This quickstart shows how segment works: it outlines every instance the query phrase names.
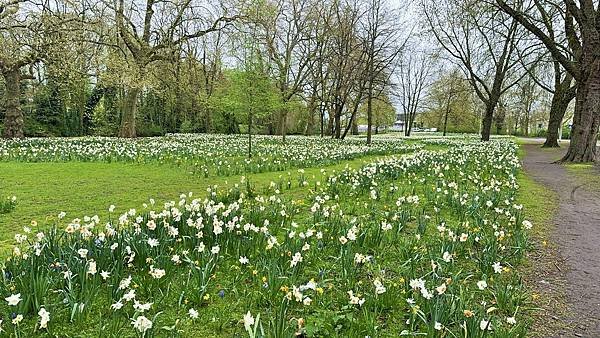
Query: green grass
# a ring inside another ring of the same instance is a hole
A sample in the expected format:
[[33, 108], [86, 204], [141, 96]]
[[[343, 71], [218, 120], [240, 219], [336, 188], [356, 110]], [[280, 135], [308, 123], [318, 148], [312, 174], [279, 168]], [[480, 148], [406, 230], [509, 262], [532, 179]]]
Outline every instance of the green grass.
[[[80, 218], [97, 214], [102, 218], [107, 217], [109, 205], [115, 205], [118, 213], [124, 212], [132, 208], [139, 209], [152, 197], [158, 203], [178, 199], [179, 195], [191, 192], [196, 196], [204, 196], [208, 187], [215, 185], [225, 187], [240, 182], [242, 176], [216, 177], [206, 178], [191, 174], [182, 168], [165, 165], [78, 162], [58, 163], [25, 163], [9, 162], [0, 164], [0, 198], [15, 195], [18, 199], [16, 209], [7, 214], [0, 214], [0, 253], [6, 252], [12, 245], [14, 234], [21, 231], [24, 226], [29, 226], [33, 219], [42, 224], [47, 217], [56, 217], [59, 212], [63, 211], [67, 213], [66, 219]], [[385, 156], [376, 156], [372, 155], [330, 166], [305, 169], [304, 175], [309, 182], [322, 176], [321, 169], [325, 169], [325, 175], [347, 167], [356, 168]], [[268, 186], [271, 181], [279, 181], [291, 176], [293, 185], [297, 185], [298, 170], [294, 170], [245, 175], [256, 187]], [[292, 193], [298, 195], [307, 193], [302, 189], [295, 189]], [[441, 146], [426, 147], [431, 150], [441, 150]]]
[[[439, 164], [417, 170], [416, 175], [423, 175], [423, 182], [412, 175], [383, 177], [376, 180], [381, 199], [374, 203], [369, 194], [370, 184], [365, 183], [364, 189], [350, 195], [347, 184], [340, 183], [332, 194], [341, 193], [329, 205], [343, 207], [345, 218], [313, 216], [305, 203], [295, 218], [302, 227], [322, 227], [328, 244], [319, 259], [307, 256], [306, 263], [311, 264], [303, 276], [286, 284], [304, 281], [323, 272], [323, 283], [331, 283], [325, 297], [315, 296], [315, 302], [334, 300], [332, 304], [322, 303], [318, 309], [294, 313], [295, 317], [302, 315], [312, 326], [306, 330], [322, 330], [330, 336], [350, 324], [359, 331], [372, 327], [396, 337], [399, 328], [404, 328], [410, 306], [402, 300], [415, 294], [407, 285], [409, 280], [431, 270], [432, 259], [437, 259], [446, 250], [456, 252], [456, 265], [445, 265], [444, 276], [432, 277], [434, 284], [455, 280], [448, 292], [467, 292], [475, 290], [475, 280], [489, 278], [491, 293], [498, 294], [498, 309], [493, 310], [499, 321], [494, 323], [498, 336], [517, 336], [508, 334], [509, 326], [497, 324], [504, 321], [505, 317], [521, 313], [522, 295], [520, 281], [511, 274], [491, 276], [491, 263], [497, 260], [488, 253], [492, 251], [475, 244], [475, 234], [495, 240], [492, 228], [470, 227], [464, 216], [477, 214], [441, 198], [441, 212], [428, 222], [435, 199], [432, 189], [447, 178], [429, 175]], [[200, 178], [173, 167], [163, 166], [81, 163], [57, 164], [25, 164], [5, 163], [0, 166], [1, 186], [12, 188], [7, 194], [15, 194], [21, 199], [17, 209], [6, 217], [17, 225], [4, 229], [8, 239], [32, 218], [39, 218], [65, 211], [69, 213], [67, 219], [97, 212], [105, 220], [108, 205], [115, 204], [120, 212], [132, 207], [138, 208], [151, 197], [161, 200], [176, 200], [179, 193], [193, 191], [201, 197], [209, 185], [239, 182], [240, 177]], [[178, 292], [190, 290], [182, 286], [185, 278], [174, 277], [168, 288], [162, 288], [169, 299], [156, 301], [161, 306], [160, 325], [171, 324], [183, 317], [178, 329], [184, 330], [186, 336], [237, 336], [241, 329], [240, 320], [243, 310], [249, 308], [255, 313], [259, 311], [267, 318], [273, 318], [273, 304], [267, 311], [261, 301], [264, 276], [277, 276], [275, 268], [250, 274], [250, 266], [237, 273], [231, 257], [237, 256], [230, 253], [210, 290], [211, 299], [203, 302], [192, 298], [189, 304], [176, 306]], [[104, 323], [129, 326], [129, 319], [114, 320], [121, 314], [109, 310], [110, 295], [102, 293], [95, 305], [91, 318], [82, 316], [73, 323], [69, 322], [68, 307], [52, 304], [53, 331], [69, 337], [79, 337], [81, 332], [90, 335], [99, 334]], [[363, 279], [353, 278], [354, 269], [340, 269], [349, 256], [352, 261], [354, 251], [338, 256], [338, 236], [347, 232], [353, 216], [369, 231], [358, 251], [374, 255], [373, 272], [360, 270]], [[370, 310], [354, 311], [347, 305], [346, 289], [371, 290], [370, 277], [386, 271], [388, 289], [384, 308], [393, 310], [371, 315]], [[480, 314], [485, 312], [485, 305], [468, 297], [446, 297], [460, 311], [453, 311], [449, 303], [422, 303], [427, 314], [439, 313], [440, 320], [453, 325], [458, 322], [453, 316], [463, 321], [461, 309], [471, 308]], [[393, 221], [398, 230], [381, 238], [379, 221], [390, 218], [389, 209], [398, 210], [397, 197], [408, 195], [420, 195], [419, 206], [403, 204], [398, 215], [403, 221]], [[283, 172], [248, 175], [258, 191], [272, 181], [285, 182], [291, 177], [292, 185], [297, 186], [297, 169]], [[473, 247], [465, 249], [455, 245], [456, 239], [439, 237], [439, 229], [432, 225], [445, 221], [454, 233], [469, 232]], [[470, 172], [481, 170], [485, 180], [490, 173], [478, 161], [476, 166], [449, 161], [454, 165], [444, 171], [450, 181], [456, 181], [463, 170]], [[278, 204], [261, 213], [247, 212], [245, 216], [257, 218], [249, 222], [258, 224], [269, 216], [274, 224], [279, 224]], [[310, 194], [310, 186], [305, 188], [282, 189], [281, 198], [298, 200]], [[328, 174], [346, 167], [357, 167], [379, 157], [373, 156], [324, 168]], [[515, 248], [517, 257], [526, 243], [511, 238], [526, 238], [511, 231], [506, 240], [507, 246]], [[187, 319], [186, 309], [192, 306], [201, 310], [201, 326]], [[165, 262], [172, 248], [166, 238], [160, 238], [164, 246], [155, 260]], [[323, 176], [321, 167], [304, 170], [305, 179], [310, 182]], [[26, 284], [8, 285], [3, 294], [29, 289]], [[143, 287], [138, 290], [141, 299], [160, 299], [156, 292], [148, 293]], [[148, 279], [147, 273], [139, 269], [136, 273], [136, 281]], [[474, 291], [469, 294], [489, 300], [490, 294]], [[472, 319], [469, 330], [478, 332], [479, 322]], [[440, 163], [462, 157], [440, 155]], [[476, 186], [464, 186], [470, 194], [479, 193]], [[216, 296], [219, 289], [226, 290], [226, 298], [221, 299]], [[525, 320], [513, 330], [524, 333]], [[76, 246], [85, 245], [94, 250], [92, 242], [77, 242]], [[289, 253], [294, 252], [296, 243], [290, 241]], [[101, 265], [106, 255], [98, 253], [97, 258]], [[274, 291], [281, 279], [272, 279]], [[347, 275], [347, 284], [336, 284]], [[508, 266], [519, 261], [506, 258]], [[254, 243], [251, 250], [260, 250], [261, 246]], [[293, 203], [287, 203], [287, 210], [292, 210]], [[482, 191], [484, 199], [493, 198]], [[29, 317], [28, 326], [36, 319]], [[507, 191], [505, 196], [512, 196], [512, 191]], [[444, 147], [430, 147], [440, 151]], [[160, 336], [168, 336], [162, 329]], [[287, 258], [282, 266], [288, 267]], [[396, 185], [398, 190], [390, 190]]]

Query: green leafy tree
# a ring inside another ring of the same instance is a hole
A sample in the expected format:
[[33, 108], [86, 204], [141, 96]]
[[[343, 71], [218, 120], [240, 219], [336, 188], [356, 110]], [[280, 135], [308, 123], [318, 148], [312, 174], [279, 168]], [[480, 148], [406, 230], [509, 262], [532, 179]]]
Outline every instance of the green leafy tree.
[[252, 135], [255, 121], [261, 119], [271, 116], [275, 112], [281, 109], [281, 100], [276, 87], [267, 74], [264, 61], [254, 49], [250, 49], [249, 55], [246, 56], [242, 66], [235, 70], [228, 72], [228, 81], [219, 89], [217, 93], [212, 99], [215, 110], [220, 109], [223, 114], [233, 114], [237, 121], [247, 121], [248, 147], [248, 157], [252, 157]]
[[432, 84], [426, 104], [427, 108], [420, 118], [421, 122], [430, 127], [434, 127], [443, 132], [445, 136], [447, 132], [477, 132], [479, 125], [479, 117], [474, 102], [473, 92], [466, 79], [462, 78], [458, 71], [454, 70], [442, 76]]

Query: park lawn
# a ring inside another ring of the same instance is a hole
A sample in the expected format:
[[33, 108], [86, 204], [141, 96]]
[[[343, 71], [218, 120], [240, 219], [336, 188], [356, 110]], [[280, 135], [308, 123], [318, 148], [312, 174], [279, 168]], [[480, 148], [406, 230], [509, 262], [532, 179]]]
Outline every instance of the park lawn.
[[[464, 187], [466, 195], [443, 194], [433, 187], [447, 186], [448, 190], [466, 172], [477, 172], [482, 182], [487, 181], [495, 167], [486, 167], [498, 157], [490, 157], [476, 147], [462, 151], [450, 149], [446, 154], [416, 156], [406, 173], [393, 161], [372, 166], [374, 161], [392, 156], [369, 156], [331, 166], [246, 175], [258, 196], [272, 196], [273, 202], [258, 202], [267, 209], [245, 209], [245, 221], [257, 224], [269, 219], [274, 226], [287, 217], [285, 211], [290, 212], [302, 228], [323, 229], [325, 246], [315, 242], [310, 243], [323, 257], [307, 257], [302, 275], [291, 274], [284, 287], [316, 278], [327, 296], [311, 295], [319, 305], [313, 310], [294, 309], [310, 324], [306, 332], [338, 332], [350, 325], [364, 335], [372, 330], [388, 335], [397, 335], [400, 328], [406, 328], [406, 313], [412, 306], [408, 297], [418, 295], [411, 283], [422, 277], [432, 279], [429, 288], [450, 286], [449, 292], [472, 294], [467, 298], [444, 297], [435, 302], [421, 304], [428, 315], [450, 325], [464, 321], [462, 314], [442, 309], [453, 307], [475, 310], [483, 316], [470, 320], [469, 330], [476, 331], [493, 310], [495, 317], [494, 326], [501, 336], [523, 334], [528, 326], [530, 306], [518, 275], [509, 272], [520, 264], [520, 255], [527, 247], [523, 231], [514, 231], [507, 222], [507, 247], [511, 252], [495, 257], [498, 239], [477, 215], [482, 212], [494, 218], [492, 209], [482, 208], [476, 198], [464, 205], [457, 198], [482, 194], [482, 201], [510, 198], [515, 190], [503, 189], [500, 195], [470, 184]], [[2, 217], [0, 228], [3, 243], [1, 256], [5, 256], [15, 241], [13, 237], [34, 219], [43, 227], [52, 225], [59, 211], [67, 212], [66, 219], [60, 222], [59, 233], [73, 217], [92, 216], [97, 213], [103, 221], [133, 208], [140, 210], [151, 197], [157, 200], [159, 209], [163, 201], [178, 200], [181, 193], [194, 192], [196, 198], [205, 198], [207, 189], [217, 184], [222, 191], [241, 181], [241, 176], [201, 178], [177, 166], [92, 163], [0, 163], [0, 195], [17, 195], [19, 201], [16, 209]], [[168, 329], [167, 324], [192, 336], [239, 336], [243, 331], [239, 321], [247, 309], [266, 318], [277, 318], [273, 301], [267, 310], [255, 301], [265, 302], [263, 285], [280, 292], [278, 273], [272, 264], [289, 267], [288, 256], [299, 249], [295, 240], [286, 240], [288, 227], [272, 226], [273, 232], [290, 252], [269, 256], [260, 250], [264, 238], [258, 236], [255, 243], [237, 250], [248, 254], [257, 268], [252, 274], [245, 268], [233, 273], [231, 269], [240, 269], [233, 246], [223, 241], [227, 259], [214, 277], [206, 298], [199, 299], [188, 291], [185, 272], [169, 272], [169, 287], [160, 289], [163, 298], [156, 295], [145, 271], [131, 269], [140, 285], [139, 298], [154, 301], [159, 312], [150, 315], [161, 337]], [[108, 310], [114, 298], [103, 287], [93, 303], [95, 312], [73, 316], [73, 310], [44, 299], [53, 315], [52, 332], [74, 337], [93, 332], [130, 332], [130, 314]], [[373, 276], [384, 273], [388, 290], [379, 302], [390, 312], [353, 311], [348, 304], [346, 290], [353, 289], [360, 295], [370, 290]], [[342, 176], [326, 191], [333, 200], [321, 203], [328, 208], [327, 215], [308, 210], [320, 198], [313, 193], [315, 184], [344, 169], [361, 167], [368, 162], [372, 168], [354, 176]], [[341, 238], [356, 220], [365, 229], [361, 245], [344, 247]], [[161, 248], [156, 265], [171, 268], [169, 250], [177, 250], [166, 237], [160, 238]], [[373, 256], [372, 273], [345, 262], [354, 258], [354, 252]], [[202, 310], [201, 327], [187, 317], [186, 309], [194, 307]], [[431, 276], [427, 273], [434, 259], [444, 266], [443, 275]], [[5, 294], [30, 291], [27, 284], [8, 285]], [[104, 254], [94, 253], [99, 265], [116, 264], [114, 259], [107, 263]], [[391, 219], [397, 228], [386, 235], [380, 231]], [[490, 282], [489, 293], [474, 285], [481, 279]], [[238, 198], [233, 192], [232, 197], [221, 196], [213, 199], [230, 203]], [[503, 263], [502, 275], [493, 275], [492, 265]], [[420, 201], [413, 205], [399, 200], [419, 195]], [[519, 315], [517, 326], [506, 325], [506, 318]], [[33, 327], [35, 319], [28, 315], [25, 332]], [[76, 242], [75, 246], [90, 245], [90, 252], [97, 250], [91, 242]], [[49, 253], [63, 252], [71, 247], [65, 244], [62, 249], [52, 248]], [[109, 216], [108, 207], [111, 203], [117, 206], [115, 213]], [[181, 235], [184, 243], [195, 236], [186, 233]], [[445, 146], [434, 145], [426, 149], [443, 151]], [[445, 258], [449, 251], [456, 256], [456, 262], [450, 265], [453, 258]], [[121, 277], [116, 269], [114, 275], [111, 286]], [[376, 203], [369, 187], [377, 187]], [[474, 217], [474, 226], [464, 222], [467, 217]], [[490, 299], [496, 304], [491, 310], [486, 307]], [[76, 267], [67, 254], [66, 265]], [[457, 234], [468, 236], [458, 244]], [[76, 276], [85, 276], [85, 272], [73, 270]], [[8, 260], [8, 271], [17, 271]], [[501, 180], [508, 172], [497, 171]], [[439, 200], [441, 209], [432, 213]], [[273, 260], [267, 271], [266, 258]], [[439, 224], [452, 228], [440, 231]], [[472, 297], [487, 299], [484, 304]], [[443, 167], [443, 175], [434, 174]], [[150, 264], [142, 255], [140, 261]], [[470, 162], [461, 162], [464, 155]], [[359, 182], [359, 191], [352, 188]], [[107, 322], [102, 316], [111, 316]]]
[[[456, 280], [456, 292], [476, 283], [469, 275], [475, 271], [479, 279], [487, 277], [495, 291], [504, 295], [499, 299], [502, 316], [520, 315], [519, 326], [505, 328], [505, 334], [523, 332], [528, 319], [519, 312], [519, 305], [524, 301], [520, 283], [507, 269], [502, 276], [490, 276], [494, 258], [482, 254], [491, 251], [483, 250], [479, 253], [456, 246], [452, 240], [439, 238], [439, 228], [432, 226], [426, 227], [429, 217], [424, 215], [426, 205], [429, 210], [438, 198], [431, 188], [446, 179], [432, 174], [434, 168], [441, 168], [437, 164], [432, 167], [419, 167], [420, 162], [415, 161], [414, 173], [401, 177], [392, 175], [386, 179], [384, 165], [376, 171], [369, 170], [364, 173], [376, 173], [383, 176], [376, 181], [381, 198], [375, 203], [367, 188], [372, 185], [361, 180], [365, 186], [354, 193], [343, 179], [329, 192], [334, 198], [333, 205], [339, 204], [348, 216], [344, 218], [313, 216], [308, 210], [311, 203], [302, 203], [304, 211], [295, 218], [301, 225], [322, 227], [330, 249], [323, 253], [329, 259], [319, 260], [319, 264], [307, 266], [306, 274], [297, 280], [304, 281], [323, 272], [328, 277], [322, 281], [323, 286], [342, 279], [351, 284], [328, 287], [325, 300], [347, 303], [345, 288], [368, 288], [368, 279], [357, 281], [358, 277], [341, 278], [353, 270], [340, 269], [340, 259], [347, 257], [352, 260], [354, 252], [338, 257], [337, 238], [349, 228], [347, 221], [354, 216], [371, 232], [363, 238], [365, 243], [357, 247], [357, 253], [372, 254], [377, 265], [374, 271], [379, 271], [379, 266], [388, 272], [388, 291], [381, 302], [396, 310], [380, 316], [367, 316], [356, 322], [352, 319], [355, 315], [348, 306], [332, 308], [323, 305], [314, 311], [303, 312], [312, 326], [306, 330], [330, 330], [327, 318], [340, 317], [332, 322], [356, 325], [356, 329], [365, 330], [369, 327], [377, 327], [387, 334], [398, 333], [395, 329], [405, 327], [405, 314], [410, 306], [403, 298], [410, 297], [405, 289], [416, 268], [406, 265], [416, 259], [422, 260], [426, 270], [430, 269], [431, 261], [446, 250], [456, 252], [457, 261], [452, 273], [446, 270], [450, 279], [438, 277], [442, 281]], [[191, 191], [202, 197], [208, 187], [216, 184], [222, 187], [241, 181], [239, 176], [212, 178], [197, 177], [175, 167], [163, 166], [85, 163], [34, 165], [6, 163], [0, 168], [12, 172], [11, 182], [3, 175], [3, 185], [14, 187], [21, 201], [10, 217], [27, 225], [30, 219], [37, 217], [40, 224], [47, 223], [39, 215], [53, 215], [62, 210], [68, 212], [67, 219], [99, 211], [101, 219], [106, 219], [108, 206], [115, 203], [118, 215], [131, 207], [138, 208], [150, 198], [170, 200], [177, 200], [179, 194]], [[229, 336], [241, 333], [239, 309], [248, 309], [248, 299], [239, 295], [260, 299], [261, 295], [248, 284], [271, 275], [265, 270], [252, 277], [239, 281], [239, 274], [229, 271], [238, 265], [227, 262], [218, 272], [217, 283], [204, 301], [180, 298], [178, 307], [173, 292], [185, 292], [186, 288], [163, 291], [169, 296], [168, 303], [159, 302], [154, 294], [152, 300], [173, 309], [159, 312], [160, 316], [157, 325], [171, 324], [187, 316], [186, 309], [192, 306], [202, 309], [202, 327], [196, 327], [193, 321], [183, 319], [176, 328], [194, 336]], [[298, 200], [309, 196], [313, 182], [348, 167], [359, 167], [380, 158], [375, 156], [341, 163], [331, 167], [268, 173], [247, 175], [258, 195], [273, 181], [281, 191], [281, 198], [287, 201], [289, 211]], [[69, 312], [60, 306], [52, 306], [54, 319], [52, 331], [77, 338], [77, 332], [91, 333], [87, 327], [115, 332], [128, 329], [128, 319], [103, 322], [102, 316], [77, 316], [74, 322], [67, 320]], [[435, 217], [435, 224], [445, 221], [455, 232], [472, 231], [472, 242], [477, 234], [491, 238], [490, 229], [469, 228], [468, 222], [463, 226], [466, 215], [476, 215], [457, 204], [444, 204], [442, 209]], [[380, 220], [390, 219], [389, 210], [396, 210], [397, 216], [406, 218], [403, 226], [385, 236], [379, 232]], [[93, 307], [114, 319], [122, 313], [110, 312], [109, 294], [100, 293]], [[420, 195], [423, 207], [404, 204], [398, 207], [397, 196]], [[467, 170], [473, 167], [463, 167], [464, 162], [455, 164], [444, 172], [453, 181], [458, 178], [458, 171]], [[275, 225], [280, 218], [276, 208], [260, 214], [260, 221], [266, 216], [271, 217]], [[474, 302], [439, 305], [445, 307], [470, 308], [478, 303]], [[457, 322], [448, 311], [442, 311], [445, 323]], [[174, 275], [172, 285], [185, 285], [185, 278]], [[13, 242], [12, 235], [21, 230], [19, 225], [13, 227], [5, 245]], [[460, 160], [451, 155], [446, 158], [438, 155], [440, 163]], [[215, 296], [218, 289], [225, 290], [227, 300]], [[515, 242], [516, 257], [523, 243]], [[468, 256], [481, 254], [480, 259], [462, 259]], [[150, 296], [143, 288], [139, 292], [142, 298]], [[250, 308], [253, 313], [259, 311], [266, 315], [263, 308]], [[427, 313], [437, 313], [436, 309], [425, 307]], [[422, 305], [437, 308], [436, 302]], [[304, 181], [309, 182], [303, 188], [297, 186]], [[502, 286], [508, 284], [512, 286], [509, 292]], [[479, 327], [480, 323], [474, 320], [470, 325]], [[418, 242], [421, 235], [428, 239], [423, 242]], [[272, 195], [274, 187], [270, 193], [264, 190], [264, 196]], [[96, 257], [102, 265], [103, 254]], [[490, 174], [484, 170], [482, 180]], [[255, 217], [252, 212], [247, 212], [247, 217]], [[298, 250], [291, 241], [290, 249]], [[165, 327], [156, 327], [164, 334]], [[58, 205], [69, 206], [73, 209], [62, 208]], [[286, 258], [283, 266], [290, 266]], [[168, 255], [169, 250], [163, 250], [164, 255]], [[329, 333], [337, 330], [337, 324]], [[481, 292], [473, 293], [484, 297]], [[254, 258], [258, 264], [261, 258]], [[406, 263], [398, 265], [398, 260]], [[251, 223], [261, 224], [255, 220]]]
[[[140, 210], [150, 199], [154, 199], [159, 203], [178, 199], [180, 195], [191, 192], [196, 196], [205, 196], [207, 188], [214, 185], [223, 188], [239, 183], [242, 176], [214, 177], [207, 178], [187, 172], [184, 168], [168, 165], [161, 165], [87, 162], [41, 163], [5, 162], [0, 164], [0, 198], [15, 195], [17, 199], [17, 208], [8, 214], [0, 214], [0, 255], [4, 254], [12, 247], [14, 234], [21, 231], [24, 226], [29, 226], [34, 219], [41, 225], [49, 223], [62, 211], [67, 214], [67, 219], [98, 215], [102, 218], [107, 217], [109, 205], [115, 205], [116, 213], [122, 213], [132, 208]], [[304, 169], [304, 175], [307, 181], [314, 181], [346, 167], [355, 168], [387, 156], [371, 155], [348, 161], [344, 161], [335, 165]], [[271, 172], [245, 175], [255, 187], [266, 187], [272, 182], [286, 181], [290, 176], [292, 185], [297, 187], [299, 174], [297, 169], [280, 172]], [[293, 189], [289, 193], [294, 193], [300, 198], [307, 192], [303, 189]], [[443, 146], [429, 146], [428, 149], [443, 149]]]

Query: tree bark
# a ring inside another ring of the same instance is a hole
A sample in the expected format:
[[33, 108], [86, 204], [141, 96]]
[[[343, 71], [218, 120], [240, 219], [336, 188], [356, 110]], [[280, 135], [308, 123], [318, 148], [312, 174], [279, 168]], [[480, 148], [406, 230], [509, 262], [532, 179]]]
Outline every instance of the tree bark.
[[334, 120], [334, 126], [331, 126], [334, 128], [334, 132], [332, 133], [335, 137], [336, 139], [340, 139], [341, 135], [341, 122], [342, 106], [337, 106], [336, 108]]
[[356, 114], [357, 110], [354, 110], [351, 114], [350, 118], [341, 136], [341, 139], [345, 139], [345, 138], [347, 134], [351, 129], [353, 125], [356, 118]]
[[307, 122], [303, 134], [306, 136], [310, 135], [313, 133], [315, 122], [315, 117], [317, 113], [316, 100], [314, 90], [313, 93], [310, 98], [308, 105], [308, 112], [309, 114]]
[[449, 95], [446, 104], [446, 108], [444, 116], [443, 129], [443, 136], [446, 136], [447, 134], [447, 126], [448, 122], [449, 114], [451, 110], [450, 107], [452, 95]]
[[5, 81], [6, 90], [5, 94], [6, 100], [6, 110], [4, 123], [3, 138], [24, 138], [24, 118], [20, 103], [21, 92], [20, 88], [21, 80], [21, 75], [19, 67], [12, 67], [14, 68], [4, 69], [2, 73]]
[[320, 106], [320, 137], [323, 138], [325, 133], [324, 126], [325, 110], [324, 108]]
[[505, 124], [506, 112], [504, 107], [501, 103], [496, 112], [495, 120], [496, 128], [496, 134], [498, 135], [502, 135], [504, 134]]
[[481, 140], [484, 141], [489, 141], [490, 139], [491, 129], [493, 120], [493, 116], [495, 105], [487, 104], [486, 103], [486, 108], [485, 113], [483, 117], [482, 123]]
[[587, 73], [581, 80], [577, 82], [577, 89], [573, 127], [571, 135], [571, 141], [567, 152], [561, 161], [566, 162], [592, 162], [597, 160], [597, 150], [596, 145], [598, 137], [598, 132], [600, 124], [600, 58], [594, 58], [581, 65], [581, 69]]
[[571, 94], [560, 91], [561, 92], [555, 92], [553, 96], [550, 111], [548, 123], [548, 128], [545, 143], [541, 146], [544, 148], [555, 148], [560, 147], [558, 142], [559, 136], [559, 132], [561, 124], [569, 104], [573, 97]]
[[410, 137], [411, 135], [413, 124], [414, 119], [411, 112], [407, 112], [406, 114], [405, 112], [405, 135], [406, 137]]
[[367, 144], [371, 144], [372, 142], [372, 127], [373, 123], [372, 108], [372, 86], [370, 83], [369, 87], [369, 91], [367, 99]]
[[131, 88], [128, 92], [125, 97], [125, 102], [124, 106], [122, 119], [119, 133], [119, 137], [130, 138], [136, 138], [136, 123], [137, 103], [140, 89], [136, 88]]

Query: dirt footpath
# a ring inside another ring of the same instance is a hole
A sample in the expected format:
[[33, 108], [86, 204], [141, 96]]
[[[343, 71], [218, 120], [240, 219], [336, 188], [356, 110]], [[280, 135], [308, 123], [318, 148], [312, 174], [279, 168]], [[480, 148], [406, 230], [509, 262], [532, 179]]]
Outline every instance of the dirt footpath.
[[[554, 232], [550, 237], [558, 249], [558, 260], [555, 271], [547, 271], [551, 275], [559, 275], [558, 279], [564, 284], [564, 292], [567, 304], [567, 310], [564, 314], [550, 315], [554, 320], [562, 322], [560, 331], [552, 335], [558, 337], [600, 337], [600, 187], [581, 183], [561, 165], [553, 164], [566, 150], [566, 146], [559, 150], [541, 149], [538, 144], [523, 145], [526, 153], [523, 162], [524, 170], [536, 181], [555, 191], [559, 197], [558, 209], [553, 221], [555, 223]], [[538, 286], [543, 287], [546, 283], [548, 288], [556, 287], [556, 279], [540, 280]]]

